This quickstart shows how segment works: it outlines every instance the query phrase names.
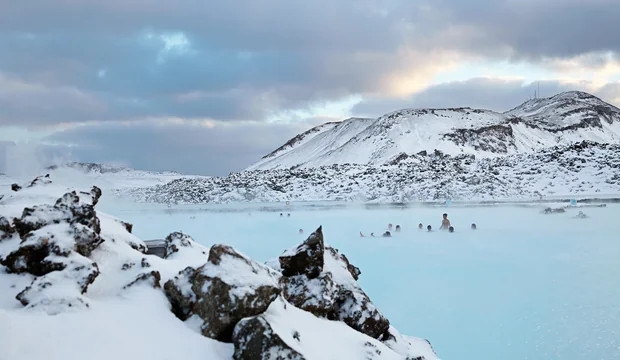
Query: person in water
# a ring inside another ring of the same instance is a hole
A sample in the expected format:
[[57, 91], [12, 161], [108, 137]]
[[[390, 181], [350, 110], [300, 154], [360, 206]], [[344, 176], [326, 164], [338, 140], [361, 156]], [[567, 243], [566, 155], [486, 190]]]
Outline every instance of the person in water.
[[280, 213], [280, 217], [283, 217], [283, 213]]
[[299, 229], [299, 234], [303, 234], [303, 229]]
[[474, 230], [478, 229], [477, 228], [476, 224], [474, 223], [471, 224], [471, 229]]
[[289, 217], [292, 215], [289, 213], [286, 215]]
[[400, 225], [396, 225], [395, 231], [398, 232], [402, 231], [401, 230], [401, 229]]
[[367, 237], [360, 231], [359, 235], [360, 233], [360, 237]]
[[391, 235], [390, 231], [386, 231], [382, 236], [383, 237], [391, 237]]
[[427, 231], [430, 232], [432, 231], [432, 226], [430, 225], [427, 226]]
[[448, 230], [449, 230], [450, 233], [454, 232], [454, 227], [450, 226]]
[[588, 216], [581, 211], [580, 210], [576, 217], [577, 218], [588, 218]]
[[424, 229], [423, 228], [423, 224], [421, 223], [419, 223], [418, 228], [420, 230]]
[[449, 214], [445, 213], [443, 215], [442, 223], [440, 227], [441, 230], [448, 230], [451, 225], [449, 220], [448, 219], [448, 215]]

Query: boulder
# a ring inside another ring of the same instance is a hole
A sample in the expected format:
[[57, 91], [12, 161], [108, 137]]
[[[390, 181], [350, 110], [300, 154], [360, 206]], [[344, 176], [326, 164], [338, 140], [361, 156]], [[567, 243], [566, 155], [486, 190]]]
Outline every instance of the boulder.
[[274, 360], [278, 359], [305, 360], [304, 356], [286, 344], [284, 340], [274, 331], [269, 323], [261, 316], [257, 316], [250, 318], [241, 320], [234, 328], [232, 340], [235, 346], [235, 351], [233, 357], [236, 360], [255, 360], [272, 359], [271, 354], [275, 355]]
[[320, 226], [316, 231], [311, 234], [305, 241], [296, 248], [285, 251], [279, 258], [280, 265], [282, 269], [282, 274], [288, 277], [298, 275], [306, 275], [308, 279], [312, 279], [318, 277], [323, 270], [324, 262], [323, 256], [324, 250], [324, 244], [322, 230]]
[[185, 247], [192, 248], [194, 241], [191, 236], [184, 234], [180, 232], [174, 232], [170, 234], [165, 238], [165, 249], [163, 258], [165, 259], [170, 258], [173, 254], [178, 253], [180, 249]]
[[35, 278], [32, 283], [16, 296], [17, 300], [27, 307], [32, 308], [36, 307], [52, 315], [63, 312], [69, 309], [77, 310], [84, 308], [88, 308], [88, 301], [81, 295], [85, 294], [90, 284], [92, 284], [99, 274], [99, 270], [97, 264], [88, 259], [73, 253], [69, 258], [65, 260], [63, 271], [53, 271], [41, 276]]
[[359, 288], [348, 288], [341, 286], [335, 308], [335, 313], [336, 319], [344, 322], [352, 328], [373, 338], [377, 339], [383, 336], [385, 332], [389, 329], [390, 323], [379, 311], [364, 292]]
[[338, 298], [339, 290], [338, 286], [334, 282], [330, 272], [320, 274], [317, 278], [309, 279], [304, 275], [300, 275], [291, 277], [282, 277], [281, 284], [284, 298], [293, 305], [301, 309], [309, 312], [319, 317], [334, 318], [335, 305]]
[[17, 218], [13, 220], [14, 225], [21, 238], [24, 239], [31, 233], [49, 225], [64, 223], [70, 224], [74, 242], [75, 251], [84, 256], [89, 256], [91, 252], [103, 242], [100, 236], [100, 224], [93, 205], [86, 203], [80, 203], [80, 199], [75, 191], [64, 194], [61, 198], [59, 198], [53, 206], [49, 205], [41, 205], [30, 208], [24, 208], [21, 218]]
[[[87, 258], [103, 241], [101, 237], [99, 220], [91, 202], [96, 201], [97, 195], [87, 199], [88, 203], [82, 203], [75, 190], [65, 194], [52, 205], [41, 205], [24, 209], [20, 218], [13, 219], [13, 225], [7, 220], [1, 221], [2, 229], [12, 231], [20, 237], [8, 253], [0, 255], [0, 264], [4, 265], [9, 273], [27, 273], [35, 276], [33, 282], [15, 297], [26, 307], [36, 307], [53, 314], [70, 309], [88, 308], [88, 303], [83, 295], [99, 274], [98, 265]], [[93, 195], [99, 193], [93, 190]]]
[[[273, 261], [266, 262], [274, 268], [281, 271], [283, 276], [280, 281], [283, 290], [282, 295], [288, 302], [319, 317], [342, 321], [352, 328], [373, 338], [377, 339], [383, 336], [390, 326], [389, 322], [374, 305], [357, 282], [361, 272], [358, 268], [350, 263], [347, 257], [334, 248], [323, 244], [323, 237], [320, 228], [298, 247], [286, 251], [279, 259], [279, 266]], [[317, 275], [318, 265], [310, 259], [321, 258], [321, 272]], [[304, 270], [302, 265], [308, 266], [310, 270]]]
[[190, 317], [198, 317], [202, 322], [201, 329], [202, 335], [224, 342], [231, 342], [234, 327], [241, 319], [258, 315], [265, 311], [271, 303], [277, 298], [281, 291], [279, 287], [279, 274], [266, 266], [253, 261], [226, 245], [214, 245], [210, 250], [207, 263], [196, 269], [188, 267], [173, 279], [169, 280], [164, 286], [165, 293], [171, 303], [173, 312], [182, 320], [186, 320]]

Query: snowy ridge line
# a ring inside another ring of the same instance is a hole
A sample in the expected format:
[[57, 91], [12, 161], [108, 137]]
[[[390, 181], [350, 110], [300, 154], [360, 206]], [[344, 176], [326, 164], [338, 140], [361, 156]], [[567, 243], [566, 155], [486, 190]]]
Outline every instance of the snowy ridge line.
[[245, 170], [261, 170], [282, 169], [292, 167], [315, 167], [348, 164], [382, 165], [401, 153], [409, 154], [437, 150], [450, 155], [472, 154], [478, 157], [493, 157], [521, 153], [529, 153], [557, 145], [568, 145], [586, 140], [602, 143], [620, 143], [620, 110], [596, 97], [582, 92], [573, 91], [559, 94], [554, 97], [530, 100], [503, 114], [494, 111], [468, 108], [420, 109], [404, 109], [392, 112], [375, 119], [348, 119], [338, 123], [327, 123], [311, 129], [291, 139], [282, 146], [250, 166]]
[[492, 158], [477, 158], [472, 155], [449, 156], [439, 151], [429, 154], [401, 155], [384, 166], [352, 165], [336, 165], [313, 168], [296, 168], [250, 171], [230, 174], [229, 176], [204, 179], [193, 179], [181, 178], [162, 185], [137, 189], [126, 189], [117, 191], [118, 195], [130, 197], [139, 202], [189, 204], [212, 203], [302, 201], [328, 201], [394, 203], [405, 203], [452, 200], [456, 201], [539, 200], [552, 197], [572, 199], [582, 197], [595, 197], [600, 194], [620, 194], [620, 145], [584, 141], [575, 144], [544, 149], [532, 154], [521, 154]]

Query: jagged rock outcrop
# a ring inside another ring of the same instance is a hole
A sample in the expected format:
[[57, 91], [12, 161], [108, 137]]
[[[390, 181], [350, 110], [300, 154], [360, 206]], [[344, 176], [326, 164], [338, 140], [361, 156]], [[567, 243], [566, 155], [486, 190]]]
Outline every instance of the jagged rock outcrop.
[[182, 248], [190, 248], [194, 247], [194, 240], [189, 235], [178, 232], [173, 232], [165, 238], [164, 258], [170, 258]]
[[164, 290], [172, 305], [174, 313], [183, 321], [191, 317], [198, 317], [202, 322], [201, 329], [202, 335], [225, 342], [231, 342], [234, 327], [241, 319], [257, 315], [265, 311], [271, 302], [277, 298], [281, 291], [278, 284], [279, 274], [266, 266], [255, 262], [226, 245], [214, 245], [209, 252], [208, 263], [196, 269], [189, 267], [184, 270], [174, 278], [165, 283]]
[[323, 257], [324, 247], [324, 243], [322, 231], [322, 227], [320, 227], [313, 233], [301, 244], [297, 248], [287, 251], [279, 257], [280, 266], [282, 270], [282, 274], [288, 277], [298, 275], [304, 275], [309, 279], [313, 279], [319, 276], [323, 270], [324, 261]]
[[[21, 217], [11, 220], [4, 218], [0, 219], [0, 238], [19, 236], [19, 239], [13, 239], [17, 245], [6, 253], [0, 254], [0, 264], [4, 265], [9, 273], [26, 273], [35, 276], [31, 284], [15, 297], [25, 306], [39, 308], [52, 314], [60, 312], [65, 308], [89, 307], [83, 295], [99, 274], [99, 267], [87, 257], [104, 241], [100, 235], [100, 223], [93, 206], [101, 195], [100, 189], [93, 187], [91, 191], [83, 194], [86, 201], [82, 201], [75, 191], [66, 193], [52, 205], [47, 204], [24, 208]], [[48, 177], [39, 177], [32, 182], [32, 186], [48, 183]]]
[[[279, 258], [283, 276], [280, 281], [283, 288], [283, 295], [285, 299], [297, 307], [321, 317], [342, 321], [354, 329], [376, 339], [382, 337], [389, 328], [389, 321], [381, 314], [361, 288], [356, 281], [361, 273], [359, 269], [350, 263], [344, 254], [340, 254], [338, 250], [323, 244], [322, 228], [320, 226], [306, 241], [299, 246], [287, 251]], [[297, 256], [300, 264], [304, 264], [314, 271], [301, 271], [290, 272], [291, 276], [286, 275], [285, 265], [290, 267], [291, 259]], [[321, 269], [319, 275], [315, 274], [316, 269]], [[317, 249], [322, 250], [320, 254], [316, 254]], [[308, 277], [308, 273], [315, 277]]]

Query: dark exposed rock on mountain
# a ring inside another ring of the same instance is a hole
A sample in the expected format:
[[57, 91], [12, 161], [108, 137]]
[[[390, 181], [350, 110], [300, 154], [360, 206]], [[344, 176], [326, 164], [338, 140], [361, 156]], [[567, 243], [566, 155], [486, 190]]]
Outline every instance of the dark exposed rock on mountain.
[[336, 165], [313, 168], [298, 168], [234, 173], [226, 177], [202, 179], [179, 179], [163, 185], [147, 188], [129, 190], [119, 194], [128, 195], [139, 201], [165, 203], [221, 203], [245, 201], [255, 202], [332, 200], [339, 201], [406, 202], [447, 200], [538, 199], [542, 197], [563, 195], [573, 197], [584, 195], [617, 193], [620, 186], [618, 171], [620, 167], [620, 145], [584, 141], [570, 145], [553, 147], [530, 154], [521, 154], [492, 158], [478, 158], [472, 155], [451, 156], [439, 151], [397, 155], [388, 165], [378, 166], [356, 165]]

